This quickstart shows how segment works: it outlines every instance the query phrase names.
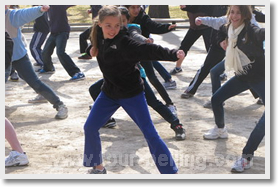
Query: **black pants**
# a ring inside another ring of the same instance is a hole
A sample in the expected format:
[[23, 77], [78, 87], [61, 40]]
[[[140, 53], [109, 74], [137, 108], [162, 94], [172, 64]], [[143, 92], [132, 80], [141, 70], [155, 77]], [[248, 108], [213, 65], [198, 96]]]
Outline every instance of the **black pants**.
[[206, 51], [208, 51], [211, 44], [211, 42], [212, 28], [207, 28], [199, 30], [194, 30], [190, 28], [189, 29], [186, 34], [184, 38], [181, 43], [180, 49], [183, 50], [187, 55], [187, 53], [195, 42], [199, 39], [200, 36], [203, 36], [204, 44], [205, 42]]
[[88, 46], [88, 42], [87, 41], [90, 37], [91, 32], [92, 28], [93, 27], [91, 27], [87, 29], [80, 34], [79, 37], [80, 53], [85, 53]]
[[142, 66], [145, 70], [147, 77], [152, 85], [153, 85], [164, 101], [165, 101], [166, 105], [173, 105], [173, 103], [171, 99], [161, 82], [160, 82], [155, 74], [153, 66], [153, 63], [149, 61], [141, 61], [141, 64]]
[[193, 94], [195, 94], [198, 88], [203, 81], [207, 76], [212, 68], [217, 64], [222, 61], [225, 56], [225, 51], [220, 47], [216, 45], [212, 45], [209, 50], [204, 63], [201, 68], [201, 69], [198, 70], [195, 76], [186, 90], [186, 92]]

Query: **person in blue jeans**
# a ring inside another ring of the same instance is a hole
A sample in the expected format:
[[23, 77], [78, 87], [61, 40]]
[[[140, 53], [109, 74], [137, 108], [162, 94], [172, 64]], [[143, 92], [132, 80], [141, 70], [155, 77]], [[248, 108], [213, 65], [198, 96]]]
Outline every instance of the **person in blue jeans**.
[[[141, 79], [140, 72], [136, 65], [141, 59], [156, 60], [163, 60], [174, 61], [185, 56], [182, 50], [170, 50], [154, 44], [138, 43], [127, 36], [125, 27], [121, 30], [122, 23], [121, 18], [121, 13], [116, 6], [104, 6], [99, 12], [99, 21], [95, 23], [92, 35], [93, 47], [90, 52], [91, 56], [96, 56], [100, 69], [103, 74], [104, 82], [101, 92], [94, 104], [84, 126], [85, 141], [83, 165], [86, 167], [94, 167], [87, 172], [90, 174], [107, 174], [106, 170], [103, 165], [101, 145], [99, 130], [108, 120], [119, 107], [122, 107], [136, 124], [142, 132], [148, 144], [151, 154], [160, 173], [165, 174], [176, 174], [178, 170], [169, 150], [164, 142], [157, 133], [150, 116], [144, 94], [143, 80]], [[163, 157], [163, 164], [161, 161]]]
[[46, 102], [49, 101], [58, 112], [55, 117], [57, 119], [64, 119], [68, 117], [68, 109], [60, 99], [49, 86], [44, 83], [39, 79], [34, 70], [30, 60], [27, 53], [27, 50], [22, 39], [21, 26], [31, 21], [44, 14], [44, 12], [48, 11], [49, 7], [48, 5], [39, 6], [30, 8], [13, 10], [9, 9], [8, 5], [5, 5], [5, 28], [7, 32], [10, 36], [14, 43], [13, 47], [12, 64], [15, 69], [18, 73], [21, 78], [32, 88], [33, 88], [38, 95], [35, 99], [27, 101], [30, 103]]
[[[251, 6], [247, 5], [233, 5], [230, 6], [227, 14], [229, 19], [229, 23], [224, 25], [220, 29], [219, 38], [220, 44], [226, 52], [225, 69], [227, 71], [233, 70], [236, 74], [215, 92], [211, 99], [213, 112], [216, 126], [203, 135], [204, 139], [209, 139], [228, 138], [228, 133], [225, 126], [224, 115], [223, 102], [228, 99], [248, 89], [252, 88], [259, 96], [265, 104], [265, 58], [263, 44], [265, 37], [265, 28], [260, 28], [250, 23], [252, 16]], [[254, 153], [257, 149], [265, 134], [265, 112], [251, 133], [245, 146], [243, 149], [241, 157], [236, 161], [232, 167], [232, 172], [241, 172], [251, 167], [251, 161], [254, 155]]]
[[55, 47], [56, 47], [56, 51], [58, 58], [60, 62], [71, 78], [72, 81], [79, 80], [84, 80], [85, 76], [76, 65], [71, 58], [65, 51], [70, 32], [70, 27], [68, 22], [67, 13], [67, 9], [74, 5], [51, 5], [49, 11], [48, 10], [50, 29], [50, 35], [47, 40], [43, 49], [42, 54], [43, 64], [43, 69], [40, 70], [40, 73], [54, 73], [55, 71], [52, 60], [51, 56], [53, 53]]

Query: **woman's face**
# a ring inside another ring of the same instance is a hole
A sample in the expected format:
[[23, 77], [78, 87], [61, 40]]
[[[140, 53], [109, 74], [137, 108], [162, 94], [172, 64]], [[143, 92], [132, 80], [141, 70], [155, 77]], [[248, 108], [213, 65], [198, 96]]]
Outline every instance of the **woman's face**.
[[231, 22], [231, 23], [235, 29], [239, 27], [244, 21], [242, 18], [240, 10], [238, 6], [231, 6], [229, 17], [229, 19]]
[[129, 5], [128, 11], [129, 9], [129, 13], [131, 17], [132, 18], [137, 17], [138, 16], [141, 9], [141, 6], [139, 5], [131, 5], [130, 7]]
[[119, 33], [121, 26], [121, 22], [120, 17], [116, 16], [107, 16], [102, 22], [98, 24], [102, 29], [103, 33], [104, 39], [112, 39]]

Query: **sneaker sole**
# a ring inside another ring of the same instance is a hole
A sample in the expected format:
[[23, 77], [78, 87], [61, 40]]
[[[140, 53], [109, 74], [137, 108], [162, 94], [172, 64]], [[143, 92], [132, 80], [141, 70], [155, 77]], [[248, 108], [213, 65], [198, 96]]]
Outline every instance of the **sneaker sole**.
[[70, 81], [75, 81], [84, 80], [86, 78], [84, 77], [82, 78], [74, 79], [70, 79]]
[[112, 128], [116, 127], [116, 122], [111, 122], [106, 124], [102, 127], [105, 128]]
[[206, 140], [210, 140], [223, 139], [228, 139], [228, 135], [227, 137], [223, 137], [209, 138], [205, 137], [205, 135], [203, 135], [203, 138]]
[[236, 173], [241, 173], [245, 170], [239, 171], [235, 169], [231, 169], [231, 172]]
[[186, 136], [182, 137], [176, 137], [174, 138], [178, 141], [185, 140], [186, 138]]
[[12, 165], [6, 166], [4, 167], [14, 167], [21, 166], [25, 166], [29, 164], [29, 162], [25, 163], [17, 163]]
[[28, 103], [33, 103], [31, 104], [38, 103], [47, 103], [49, 101], [46, 100], [44, 101], [28, 101]]
[[163, 87], [167, 90], [172, 90], [177, 89], [177, 87]]
[[181, 73], [183, 71], [180, 71], [176, 72], [170, 72], [170, 75], [175, 75]]
[[232, 168], [231, 171], [231, 172], [236, 173], [241, 173], [245, 171], [246, 170], [250, 169], [250, 166], [249, 168], [245, 168], [241, 171], [242, 170], [237, 170]]
[[69, 116], [67, 115], [62, 117], [56, 116], [55, 115], [55, 119], [65, 119]]
[[212, 106], [203, 106], [203, 108], [212, 109]]
[[181, 94], [181, 98], [188, 99], [193, 97], [195, 95], [189, 95]]
[[42, 72], [44, 73], [39, 72], [39, 74], [54, 74], [56, 72]]
[[18, 79], [10, 79], [10, 81], [14, 82], [18, 82], [20, 80]]
[[103, 126], [103, 128], [115, 128], [116, 127], [116, 123], [114, 124], [108, 124]]
[[93, 58], [79, 58], [77, 59], [84, 60], [89, 60]]

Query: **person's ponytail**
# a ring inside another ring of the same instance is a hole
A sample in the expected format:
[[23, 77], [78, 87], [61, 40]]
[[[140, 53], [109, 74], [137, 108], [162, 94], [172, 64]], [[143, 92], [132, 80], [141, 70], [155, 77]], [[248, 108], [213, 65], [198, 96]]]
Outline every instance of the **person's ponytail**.
[[97, 56], [98, 50], [97, 34], [98, 26], [99, 28], [98, 24], [98, 20], [97, 17], [94, 21], [92, 28], [91, 34], [90, 39], [91, 37], [92, 51], [91, 49], [92, 53], [91, 55], [94, 57]]

